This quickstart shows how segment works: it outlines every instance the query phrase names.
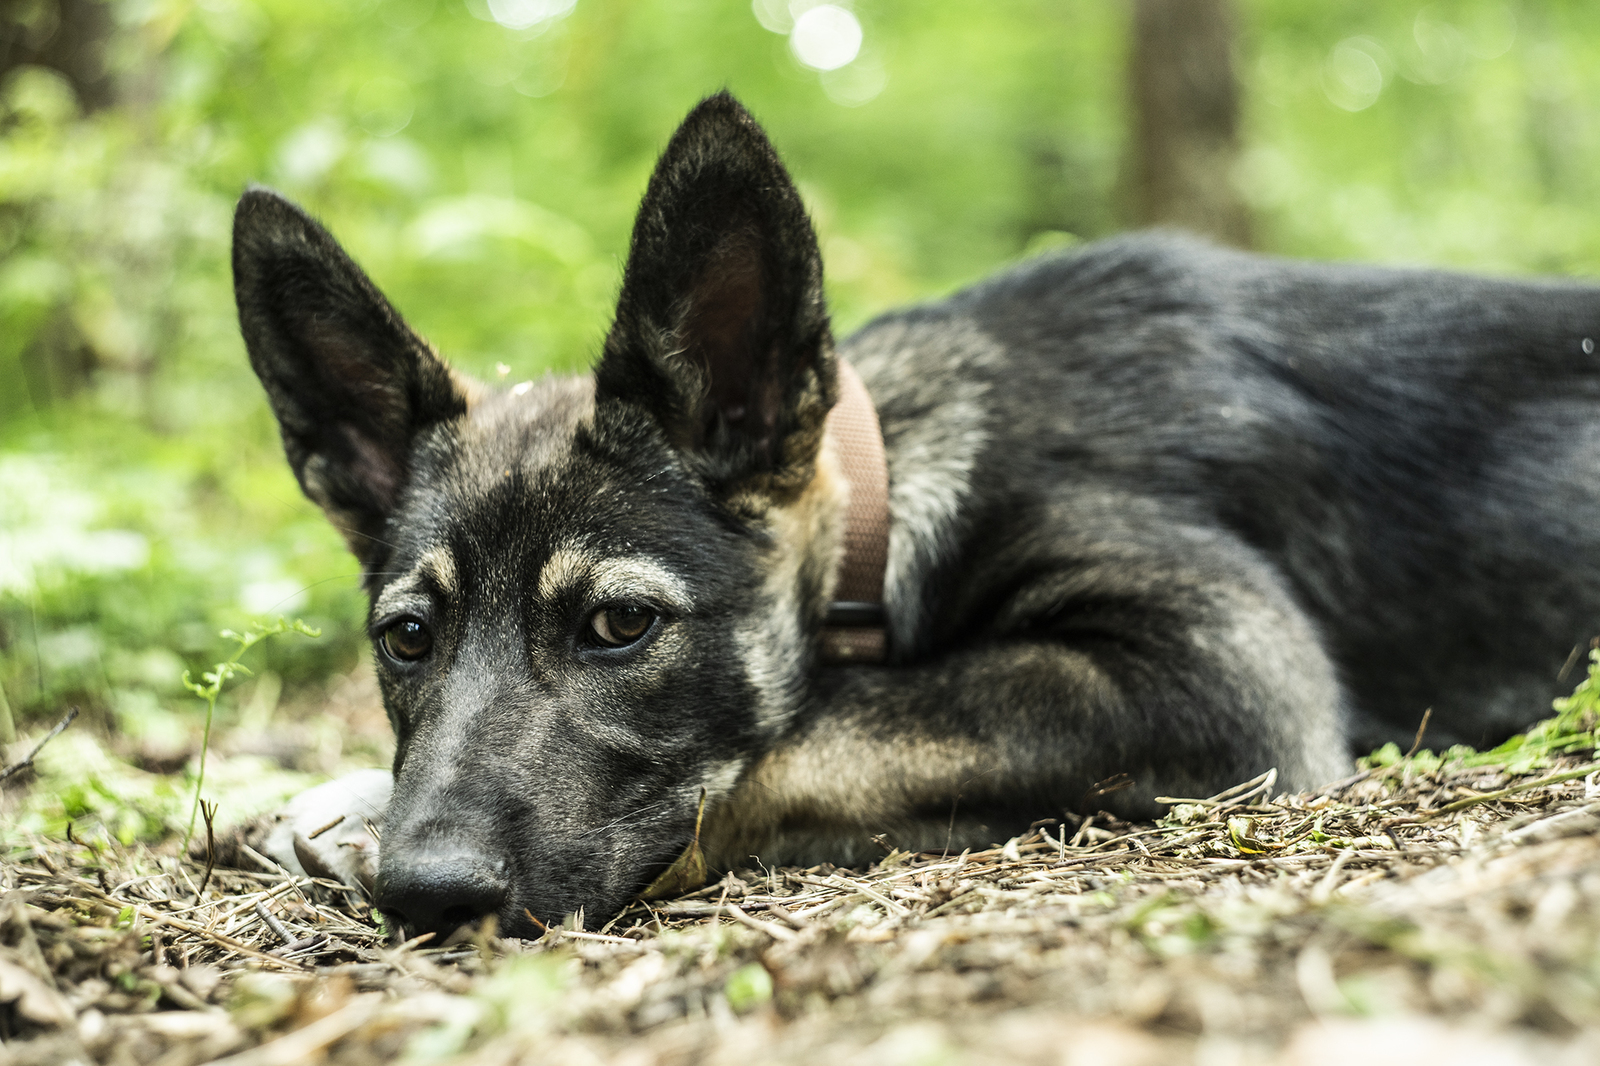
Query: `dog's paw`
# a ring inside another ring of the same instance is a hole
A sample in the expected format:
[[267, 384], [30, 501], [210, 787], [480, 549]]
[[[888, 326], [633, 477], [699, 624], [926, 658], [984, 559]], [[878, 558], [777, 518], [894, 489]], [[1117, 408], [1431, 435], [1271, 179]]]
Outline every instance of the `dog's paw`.
[[271, 826], [259, 849], [292, 873], [333, 880], [359, 889], [371, 897], [378, 864], [379, 843], [372, 830], [380, 830], [383, 814], [394, 785], [389, 771], [370, 769], [355, 772], [313, 788], [295, 797], [288, 805], [268, 818]]

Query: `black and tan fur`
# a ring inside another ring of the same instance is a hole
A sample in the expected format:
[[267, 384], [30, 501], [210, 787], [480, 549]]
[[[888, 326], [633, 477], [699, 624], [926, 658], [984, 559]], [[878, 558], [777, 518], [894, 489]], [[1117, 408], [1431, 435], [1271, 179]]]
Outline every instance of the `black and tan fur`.
[[[1290, 263], [1145, 235], [1031, 262], [940, 302], [883, 317], [834, 350], [824, 306], [818, 249], [800, 199], [768, 141], [738, 103], [721, 94], [696, 107], [667, 147], [640, 208], [615, 319], [593, 375], [493, 393], [454, 376], [317, 224], [270, 191], [247, 192], [236, 215], [234, 263], [242, 328], [302, 486], [346, 532], [367, 576], [375, 657], [399, 745], [382, 849], [378, 902], [411, 929], [446, 928], [491, 912], [514, 934], [582, 908], [591, 922], [618, 911], [689, 842], [703, 789], [712, 862], [854, 860], [875, 854], [873, 835], [910, 848], [982, 844], [1082, 802], [1093, 783], [1125, 772], [1135, 784], [1091, 803], [1140, 815], [1156, 795], [1204, 793], [1276, 767], [1280, 787], [1313, 786], [1347, 772], [1350, 749], [1408, 736], [1431, 705], [1434, 741], [1490, 742], [1540, 714], [1568, 651], [1592, 631], [1600, 601], [1600, 355], [1600, 292], [1586, 286]], [[841, 355], [857, 366], [878, 406], [888, 454], [892, 521], [886, 589], [892, 660], [887, 666], [823, 667], [814, 650], [840, 549], [845, 486], [823, 432]], [[599, 634], [614, 619], [654, 619], [635, 643], [609, 647]]]

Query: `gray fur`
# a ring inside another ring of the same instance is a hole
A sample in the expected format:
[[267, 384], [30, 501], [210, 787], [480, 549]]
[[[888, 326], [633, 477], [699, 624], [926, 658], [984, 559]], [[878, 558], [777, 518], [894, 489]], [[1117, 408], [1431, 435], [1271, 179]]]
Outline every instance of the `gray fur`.
[[[708, 804], [702, 843], [715, 862], [861, 860], [877, 834], [920, 848], [989, 843], [1067, 808], [1149, 815], [1159, 794], [1206, 794], [1276, 767], [1281, 787], [1312, 787], [1348, 771], [1350, 752], [1409, 737], [1429, 706], [1433, 742], [1491, 743], [1544, 712], [1569, 649], [1589, 638], [1600, 603], [1600, 362], [1582, 343], [1600, 335], [1600, 293], [1589, 286], [1289, 263], [1160, 235], [1125, 238], [1020, 266], [943, 301], [883, 317], [843, 344], [877, 403], [890, 467], [889, 666], [821, 667], [814, 654], [839, 544], [842, 496], [820, 438], [837, 371], [810, 224], [775, 153], [745, 111], [724, 94], [700, 104], [671, 141], [642, 204], [619, 306], [596, 374], [497, 394], [451, 376], [314, 221], [269, 192], [247, 192], [236, 222], [235, 264], [241, 323], [303, 486], [353, 535], [374, 601], [370, 629], [398, 748], [377, 896], [399, 925], [443, 930], [491, 911], [511, 934], [580, 909], [594, 922], [618, 911], [689, 844], [702, 794]], [[600, 620], [647, 627], [628, 644], [599, 640]], [[1119, 773], [1134, 785], [1106, 796], [1089, 790]]]

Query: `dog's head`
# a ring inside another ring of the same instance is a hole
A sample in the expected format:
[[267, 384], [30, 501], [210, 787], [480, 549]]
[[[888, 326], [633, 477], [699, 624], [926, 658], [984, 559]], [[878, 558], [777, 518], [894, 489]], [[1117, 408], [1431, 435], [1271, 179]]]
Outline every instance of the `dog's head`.
[[666, 868], [691, 840], [703, 789], [716, 802], [791, 716], [837, 554], [837, 498], [818, 453], [837, 382], [816, 242], [799, 197], [772, 148], [748, 114], [725, 93], [700, 103], [671, 140], [650, 182], [636, 222], [615, 320], [592, 378], [555, 380], [494, 394], [453, 374], [319, 225], [273, 192], [250, 190], [236, 212], [233, 261], [242, 329], [301, 486], [345, 533], [365, 572], [375, 661], [397, 739], [396, 791], [384, 825], [378, 902], [412, 931], [441, 930], [493, 913], [502, 931], [525, 935], [582, 907], [591, 921], [615, 913]]

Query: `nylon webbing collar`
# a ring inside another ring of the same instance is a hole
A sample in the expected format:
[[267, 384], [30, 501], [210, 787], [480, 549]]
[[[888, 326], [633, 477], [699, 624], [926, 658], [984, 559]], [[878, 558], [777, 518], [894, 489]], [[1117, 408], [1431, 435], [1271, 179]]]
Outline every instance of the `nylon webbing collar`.
[[845, 519], [844, 549], [838, 571], [834, 602], [830, 603], [821, 637], [820, 659], [825, 663], [870, 663], [883, 661], [887, 651], [886, 619], [883, 598], [889, 527], [887, 466], [881, 429], [873, 401], [855, 369], [841, 360], [838, 366], [839, 398], [827, 417], [825, 432], [833, 440], [840, 467], [850, 489]]

